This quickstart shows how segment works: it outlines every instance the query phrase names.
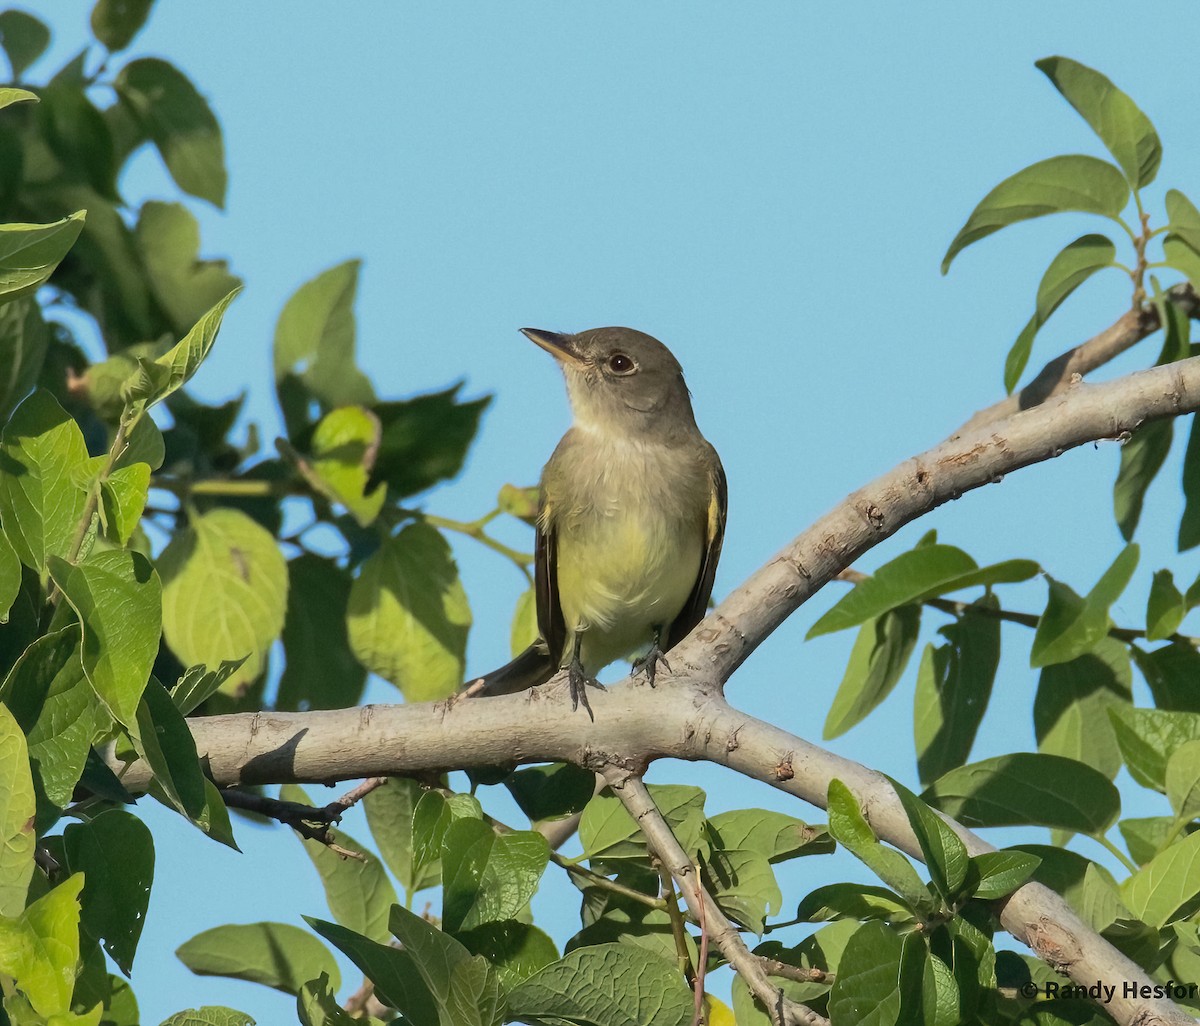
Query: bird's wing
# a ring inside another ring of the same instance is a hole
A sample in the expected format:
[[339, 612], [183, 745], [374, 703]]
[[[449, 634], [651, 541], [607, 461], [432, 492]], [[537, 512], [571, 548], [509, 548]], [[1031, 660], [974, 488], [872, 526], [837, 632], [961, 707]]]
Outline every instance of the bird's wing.
[[727, 483], [724, 471], [719, 459], [713, 450], [714, 467], [710, 482], [711, 491], [706, 523], [706, 545], [696, 582], [682, 609], [670, 627], [666, 647], [668, 651], [686, 636], [705, 615], [712, 590], [717, 565], [721, 552], [727, 516]]
[[558, 591], [556, 531], [550, 511], [544, 499], [545, 488], [540, 502], [535, 537], [535, 600], [537, 621], [540, 637], [547, 645], [550, 658], [555, 668], [559, 666], [565, 650], [567, 632]]

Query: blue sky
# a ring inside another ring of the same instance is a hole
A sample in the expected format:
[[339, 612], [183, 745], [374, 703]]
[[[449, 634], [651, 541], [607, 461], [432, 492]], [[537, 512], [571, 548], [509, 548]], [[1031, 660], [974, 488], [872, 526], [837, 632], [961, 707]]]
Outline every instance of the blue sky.
[[[205, 255], [227, 256], [247, 284], [195, 386], [212, 401], [250, 390], [250, 416], [270, 439], [280, 426], [271, 398], [270, 338], [281, 305], [300, 283], [347, 257], [364, 259], [358, 309], [360, 361], [384, 397], [400, 397], [466, 380], [465, 394], [495, 396], [464, 474], [428, 499], [430, 511], [466, 519], [487, 511], [502, 483], [532, 483], [569, 418], [554, 364], [516, 333], [524, 325], [568, 331], [624, 323], [661, 337], [684, 364], [701, 427], [721, 453], [730, 481], [730, 521], [716, 592], [719, 598], [848, 491], [943, 437], [975, 410], [1000, 397], [1004, 353], [1030, 314], [1040, 273], [1062, 245], [1096, 225], [1071, 215], [1014, 227], [964, 252], [946, 279], [937, 270], [946, 247], [976, 202], [1001, 179], [1035, 160], [1068, 152], [1101, 153], [1100, 144], [1032, 63], [1062, 53], [1105, 71], [1151, 116], [1165, 144], [1163, 169], [1147, 197], [1157, 212], [1170, 185], [1200, 199], [1192, 5], [1156, 3], [1143, 23], [1117, 3], [720, 3], [298, 4], [211, 2], [161, 4], [131, 52], [170, 58], [207, 94], [224, 128], [231, 180], [225, 213], [191, 202], [202, 223]], [[243, 857], [196, 842], [179, 819], [154, 813], [159, 871], [134, 980], [147, 1024], [198, 1003], [229, 1003], [268, 1023], [288, 1020], [288, 999], [253, 986], [192, 977], [170, 953], [196, 931], [228, 921], [287, 920], [324, 912], [318, 884], [297, 844], [280, 832], [239, 825]], [[1085, 591], [1120, 548], [1110, 503], [1119, 449], [1105, 443], [1028, 470], [940, 510], [867, 556], [865, 570], [899, 553], [931, 526], [982, 561], [1031, 556], [1057, 577]], [[839, 593], [835, 584], [770, 638], [728, 685], [733, 703], [816, 741], [853, 639], [845, 634], [803, 643], [803, 632]], [[522, 579], [495, 555], [465, 541], [455, 547], [475, 615], [467, 670], [481, 672], [507, 658], [508, 622]], [[1006, 652], [978, 756], [1034, 748], [1027, 631], [1005, 629]], [[913, 784], [911, 696], [915, 664], [884, 710], [830, 746]], [[1146, 503], [1139, 574], [1114, 613], [1123, 624], [1141, 621], [1151, 569], [1171, 563], [1180, 504], [1177, 454]], [[1073, 297], [1038, 338], [1033, 365], [1110, 324], [1128, 304], [1128, 280], [1107, 271]], [[706, 768], [656, 765], [653, 778], [708, 786], [710, 812], [758, 803], [819, 821], [821, 813]], [[29, 75], [34, 82], [83, 46], [88, 2], [57, 0], [39, 6], [56, 31], [55, 48]], [[810, 887], [862, 871], [825, 860], [784, 873], [785, 913]], [[122, 184], [127, 196], [174, 197], [155, 154], [143, 152]], [[571, 933], [576, 900], [555, 881], [537, 901], [561, 940]], [[1013, 605], [1038, 612], [1046, 594], [1041, 581], [1011, 592]], [[1105, 374], [1153, 361], [1148, 343]], [[1189, 583], [1200, 564], [1193, 554], [1178, 560], [1177, 579]]]

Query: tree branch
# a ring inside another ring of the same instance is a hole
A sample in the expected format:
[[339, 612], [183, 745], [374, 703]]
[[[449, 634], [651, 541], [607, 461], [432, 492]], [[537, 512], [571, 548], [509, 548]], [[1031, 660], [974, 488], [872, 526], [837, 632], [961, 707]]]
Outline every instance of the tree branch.
[[639, 776], [613, 764], [603, 771], [609, 785], [643, 832], [656, 856], [670, 872], [695, 920], [703, 924], [708, 936], [715, 942], [727, 961], [743, 978], [750, 990], [779, 1025], [829, 1026], [829, 1021], [806, 1006], [788, 999], [770, 981], [762, 963], [745, 945], [738, 930], [728, 919], [701, 882], [691, 856], [680, 845]]
[[[537, 761], [567, 760], [597, 771], [639, 773], [656, 758], [708, 759], [757, 777], [821, 806], [830, 778], [839, 777], [859, 795], [878, 836], [915, 855], [917, 850], [901, 807], [881, 776], [730, 708], [720, 694], [727, 678], [786, 617], [863, 553], [906, 524], [947, 501], [1019, 469], [1096, 439], [1121, 437], [1147, 420], [1191, 412], [1200, 407], [1200, 358], [1192, 358], [1101, 384], [1075, 383], [1040, 405], [992, 425], [966, 431], [903, 463], [845, 499], [741, 585], [671, 653], [672, 671], [652, 690], [641, 679], [594, 696], [595, 722], [563, 714], [566, 686], [562, 679], [521, 694], [468, 702], [367, 707], [326, 712], [237, 714], [189, 720], [198, 747], [217, 785], [338, 780]], [[1003, 925], [1077, 982], [1093, 983], [1098, 977], [1147, 984], [1147, 976], [1080, 921], [1059, 896], [1038, 885], [1025, 885], [1003, 904]], [[1132, 1000], [1119, 996], [1107, 1009], [1120, 1023], [1183, 1023], [1192, 1021], [1167, 1000]], [[123, 779], [130, 789], [145, 790], [151, 776], [145, 764], [133, 763]], [[986, 842], [957, 826], [972, 852], [988, 850]]]
[[[955, 436], [1000, 421], [1015, 413], [1038, 405], [1068, 387], [1076, 375], [1082, 377], [1103, 365], [1155, 332], [1162, 326], [1157, 307], [1141, 306], [1126, 313], [1112, 325], [1092, 338], [1066, 351], [1045, 365], [1029, 384], [998, 402], [976, 413], [964, 423]], [[1178, 306], [1190, 317], [1200, 316], [1200, 300], [1190, 284], [1184, 283], [1173, 287], [1166, 293], [1168, 300]]]

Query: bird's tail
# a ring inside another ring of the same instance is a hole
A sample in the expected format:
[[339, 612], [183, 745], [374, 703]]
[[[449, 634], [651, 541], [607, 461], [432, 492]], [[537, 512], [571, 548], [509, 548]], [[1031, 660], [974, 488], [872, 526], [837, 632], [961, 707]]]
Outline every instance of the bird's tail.
[[512, 694], [544, 683], [552, 677], [558, 668], [550, 657], [548, 646], [544, 640], [538, 639], [508, 663], [468, 683], [463, 689], [473, 696], [490, 696]]

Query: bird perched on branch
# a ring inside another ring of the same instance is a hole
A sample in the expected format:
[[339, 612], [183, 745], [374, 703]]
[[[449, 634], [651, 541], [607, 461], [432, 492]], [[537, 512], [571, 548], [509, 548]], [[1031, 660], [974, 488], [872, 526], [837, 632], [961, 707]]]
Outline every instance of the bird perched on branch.
[[557, 360], [565, 378], [574, 420], [542, 472], [535, 544], [535, 592], [539, 639], [508, 664], [476, 680], [465, 690], [471, 694], [508, 694], [544, 683], [563, 667], [568, 670], [573, 710], [581, 703], [591, 715], [585, 687], [599, 687], [594, 674], [614, 660], [640, 652], [636, 663], [653, 686], [658, 663], [669, 666], [664, 655], [702, 619], [709, 601], [726, 523], [727, 487], [719, 456], [698, 430], [681, 367], [669, 349], [651, 336], [623, 327], [605, 327], [570, 335], [526, 327], [523, 333]]

